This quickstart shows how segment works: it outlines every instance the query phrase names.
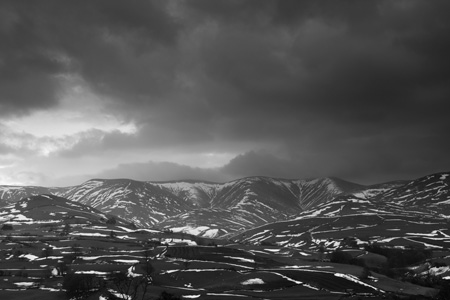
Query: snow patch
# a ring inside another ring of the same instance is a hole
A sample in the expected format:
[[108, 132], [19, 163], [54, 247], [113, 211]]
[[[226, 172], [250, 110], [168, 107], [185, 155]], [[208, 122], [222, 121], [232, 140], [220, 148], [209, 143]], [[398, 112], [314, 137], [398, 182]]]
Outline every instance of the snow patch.
[[211, 229], [211, 228], [207, 226], [203, 226], [193, 227], [189, 225], [186, 225], [188, 226], [169, 228], [174, 232], [181, 232], [193, 235], [206, 237], [211, 238], [217, 237], [219, 233], [219, 229]]
[[135, 264], [139, 263], [139, 260], [131, 260], [121, 259], [117, 259], [113, 261], [115, 261], [115, 262], [127, 264]]
[[34, 282], [15, 282], [14, 284], [20, 287], [30, 287], [34, 285], [36, 283]]
[[252, 259], [248, 259], [239, 257], [228, 256], [224, 256], [224, 258], [229, 258], [237, 260], [244, 262], [254, 263], [256, 262]]
[[18, 257], [20, 258], [25, 258], [29, 260], [30, 261], [37, 260], [35, 259], [39, 258], [38, 256], [31, 254], [23, 254]]
[[70, 233], [70, 235], [83, 236], [91, 236], [104, 237], [108, 237], [109, 235], [98, 233], [83, 233], [79, 232], [81, 233]]
[[262, 279], [258, 278], [252, 278], [254, 279], [249, 279], [240, 283], [243, 285], [248, 285], [261, 284], [265, 284], [265, 283]]
[[82, 270], [74, 272], [77, 274], [89, 274], [102, 275], [104, 276], [110, 274], [110, 272], [106, 272], [98, 271], [89, 270], [85, 271]]
[[352, 275], [340, 273], [335, 273], [334, 276], [346, 279], [347, 280], [354, 282], [359, 284], [373, 289], [384, 293], [384, 291], [380, 290], [379, 289], [375, 287], [365, 283], [361, 281], [356, 277]]
[[21, 214], [19, 214], [15, 216], [14, 221], [33, 221], [33, 219], [31, 219]]

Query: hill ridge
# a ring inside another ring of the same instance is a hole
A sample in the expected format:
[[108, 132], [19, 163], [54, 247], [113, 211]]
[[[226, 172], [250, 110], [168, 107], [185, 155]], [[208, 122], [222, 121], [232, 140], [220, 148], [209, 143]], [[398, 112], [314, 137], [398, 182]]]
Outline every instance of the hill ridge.
[[[222, 234], [238, 232], [278, 221], [316, 216], [333, 216], [372, 212], [379, 213], [388, 210], [401, 213], [406, 204], [411, 214], [414, 210], [435, 216], [438, 208], [450, 205], [448, 185], [449, 172], [440, 172], [409, 181], [399, 181], [370, 185], [361, 185], [333, 177], [306, 179], [286, 179], [263, 176], [250, 176], [223, 183], [216, 183], [194, 180], [168, 181], [164, 182], [144, 181], [123, 178], [109, 179], [93, 178], [79, 185], [61, 188], [21, 187], [0, 186], [0, 196], [5, 204], [14, 203], [27, 196], [39, 194], [52, 194], [93, 207], [105, 213], [118, 215], [140, 227], [179, 228], [187, 230], [202, 228]], [[416, 187], [415, 200], [411, 199], [412, 195], [411, 187]], [[432, 205], [425, 208], [427, 199], [431, 199]]]

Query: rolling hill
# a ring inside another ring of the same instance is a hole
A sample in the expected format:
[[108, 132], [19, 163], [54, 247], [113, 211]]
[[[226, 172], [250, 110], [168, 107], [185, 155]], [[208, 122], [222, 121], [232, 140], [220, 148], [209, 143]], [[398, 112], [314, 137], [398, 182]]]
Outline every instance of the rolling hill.
[[[177, 299], [314, 299], [318, 300], [347, 298], [352, 299], [397, 299], [411, 296], [429, 298], [439, 295], [439, 285], [428, 287], [389, 277], [374, 271], [368, 277], [363, 266], [332, 262], [323, 259], [322, 254], [310, 246], [320, 234], [327, 236], [327, 229], [339, 233], [335, 227], [344, 226], [338, 218], [331, 218], [326, 222], [319, 218], [304, 219], [300, 227], [316, 229], [322, 226], [306, 244], [290, 245], [264, 245], [260, 243], [238, 243], [221, 239], [203, 238], [183, 233], [136, 228], [120, 218], [105, 214], [89, 206], [52, 195], [42, 195], [29, 197], [0, 208], [0, 221], [3, 225], [0, 231], [0, 297], [7, 299], [71, 299], [75, 298], [108, 299]], [[376, 216], [351, 220], [358, 228], [370, 223], [378, 222]], [[431, 269], [422, 264], [417, 272], [435, 272], [432, 274], [445, 274], [445, 267]], [[366, 254], [376, 269], [378, 261], [387, 261], [382, 254]], [[350, 253], [364, 253], [352, 244], [341, 243], [340, 247]], [[434, 233], [444, 244], [448, 240], [441, 230]], [[293, 220], [285, 224], [285, 229], [293, 229]], [[387, 222], [391, 228], [399, 220], [393, 219]], [[443, 256], [449, 256], [450, 252], [441, 250]], [[328, 248], [323, 255], [332, 255]], [[423, 222], [431, 222], [424, 217]], [[432, 275], [438, 278], [442, 275]]]
[[337, 248], [344, 239], [358, 237], [358, 243], [368, 244], [375, 243], [384, 243], [406, 245], [421, 247], [447, 248], [450, 243], [450, 218], [449, 214], [450, 190], [450, 179], [449, 173], [440, 173], [423, 177], [386, 190], [371, 197], [361, 197], [361, 192], [345, 195], [341, 195], [328, 202], [323, 203], [310, 210], [304, 211], [297, 217], [291, 220], [271, 223], [245, 232], [237, 235], [233, 238], [242, 242], [258, 243], [267, 242], [283, 246], [303, 246], [316, 249], [322, 243], [331, 248]]
[[[6, 203], [13, 203], [29, 195], [54, 194], [95, 208], [105, 213], [115, 214], [141, 227], [157, 226], [159, 228], [171, 228], [187, 232], [195, 232], [209, 236], [227, 235], [234, 232], [249, 229], [253, 227], [294, 217], [306, 210], [313, 209], [319, 205], [329, 202], [337, 196], [354, 192], [364, 192], [366, 187], [334, 178], [326, 178], [306, 180], [292, 180], [263, 177], [249, 177], [221, 184], [217, 183], [188, 181], [172, 182], [148, 182], [125, 179], [93, 179], [76, 186], [61, 188], [29, 187], [21, 187], [1, 186], [2, 196], [2, 201]], [[380, 188], [370, 187], [370, 193], [376, 193]]]
[[370, 213], [375, 214], [396, 213], [401, 215], [424, 214], [434, 217], [444, 216], [450, 204], [447, 173], [440, 173], [409, 181], [399, 181], [368, 186], [359, 185], [334, 178], [325, 178], [305, 180], [293, 180], [264, 177], [248, 177], [224, 183], [218, 183], [191, 181], [165, 182], [149, 182], [124, 179], [93, 179], [73, 187], [57, 188], [0, 186], [2, 201], [6, 203], [14, 203], [29, 195], [52, 194], [93, 207], [104, 213], [116, 215], [140, 227], [153, 227], [213, 237], [221, 236], [229, 237], [237, 233], [274, 222], [311, 217], [330, 217]]
[[[300, 299], [395, 299], [412, 297], [418, 299], [448, 299], [447, 287], [450, 283], [450, 219], [448, 206], [450, 201], [450, 173], [440, 173], [405, 182], [401, 181], [370, 186], [362, 186], [331, 178], [307, 180], [291, 180], [262, 177], [249, 177], [222, 184], [190, 181], [176, 182], [142, 182], [125, 179], [107, 180], [94, 179], [77, 186], [64, 188], [2, 187], [4, 205], [0, 209], [0, 297], [10, 299], [42, 298], [57, 299], [70, 298], [71, 285], [86, 279], [91, 283], [85, 293], [94, 299], [158, 297], [168, 293], [186, 299]], [[122, 286], [136, 286], [124, 292]], [[46, 192], [35, 197], [28, 194]]]
[[63, 194], [66, 189], [64, 188], [53, 188], [34, 186], [22, 186], [0, 185], [0, 193], [1, 205], [10, 204], [14, 203], [26, 197], [44, 194], [52, 194], [56, 195]]
[[129, 227], [130, 223], [116, 216], [103, 213], [89, 206], [60, 197], [53, 195], [48, 195], [44, 194], [36, 196], [30, 196], [10, 205], [4, 206], [0, 209], [0, 222], [9, 224], [14, 226], [37, 225], [59, 226], [62, 224], [82, 224], [87, 225], [112, 223], [123, 226]]

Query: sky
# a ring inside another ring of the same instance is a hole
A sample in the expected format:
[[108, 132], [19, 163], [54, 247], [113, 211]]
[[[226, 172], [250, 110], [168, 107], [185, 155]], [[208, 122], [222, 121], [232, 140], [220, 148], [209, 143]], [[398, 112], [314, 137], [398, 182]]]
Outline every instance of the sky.
[[445, 0], [352, 1], [242, 0], [126, 0], [50, 0], [30, 1], [0, 0], [0, 184], [58, 186], [76, 185], [92, 178], [126, 178], [156, 181], [192, 179], [222, 182], [253, 175], [300, 179], [332, 176], [363, 184], [371, 184], [401, 179], [412, 179], [450, 169], [450, 2]]

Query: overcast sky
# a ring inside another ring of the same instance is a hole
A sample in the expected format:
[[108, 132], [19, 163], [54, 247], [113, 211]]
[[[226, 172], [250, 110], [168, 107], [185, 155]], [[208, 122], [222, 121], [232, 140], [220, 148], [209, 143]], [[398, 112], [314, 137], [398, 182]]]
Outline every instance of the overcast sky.
[[260, 175], [288, 178], [305, 178], [334, 176], [359, 183], [368, 184], [399, 179], [410, 179], [450, 169], [450, 1], [334, 1], [195, 0], [161, 1], [130, 0], [32, 1], [0, 0], [0, 184], [47, 185], [75, 185], [91, 178], [129, 178], [143, 180], [199, 179], [213, 181], [225, 181], [245, 176]]

